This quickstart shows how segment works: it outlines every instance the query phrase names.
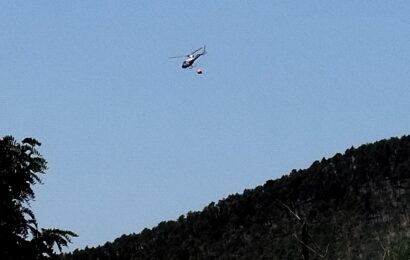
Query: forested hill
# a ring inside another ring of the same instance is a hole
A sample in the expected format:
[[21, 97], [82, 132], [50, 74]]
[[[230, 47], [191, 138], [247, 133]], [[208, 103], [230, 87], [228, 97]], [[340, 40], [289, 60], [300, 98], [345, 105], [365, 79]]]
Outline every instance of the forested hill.
[[276, 180], [269, 180], [262, 186], [233, 195], [216, 203], [211, 203], [200, 212], [191, 212], [175, 221], [166, 221], [151, 229], [145, 229], [140, 234], [125, 235], [100, 247], [77, 251], [60, 257], [65, 260], [98, 259], [280, 259], [382, 259], [391, 253], [396, 242], [405, 239], [410, 233], [410, 136], [404, 136], [348, 149], [344, 154], [337, 154], [331, 158], [315, 162], [306, 170], [294, 170], [288, 175]]

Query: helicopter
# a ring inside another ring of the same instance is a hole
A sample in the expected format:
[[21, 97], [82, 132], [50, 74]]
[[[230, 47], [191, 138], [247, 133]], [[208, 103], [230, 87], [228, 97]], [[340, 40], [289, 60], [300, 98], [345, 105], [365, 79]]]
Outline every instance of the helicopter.
[[[188, 68], [191, 69], [192, 69], [195, 61], [201, 56], [206, 54], [206, 47], [204, 44], [204, 46], [196, 50], [191, 53], [186, 55], [177, 56], [169, 57], [172, 58], [177, 58], [186, 57], [186, 58], [183, 62], [181, 67], [184, 69]], [[200, 70], [201, 72], [199, 73], [198, 71], [198, 74], [202, 74], [202, 71]], [[198, 53], [201, 49], [203, 51], [199, 53]]]

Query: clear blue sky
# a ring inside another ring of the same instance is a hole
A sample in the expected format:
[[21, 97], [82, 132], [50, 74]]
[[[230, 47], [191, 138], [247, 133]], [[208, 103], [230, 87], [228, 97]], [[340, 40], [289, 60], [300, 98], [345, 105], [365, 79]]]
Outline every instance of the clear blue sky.
[[[293, 169], [306, 168], [315, 160], [331, 156], [352, 146], [410, 133], [410, 1], [264, 1], [4, 1], [0, 3], [0, 75], [1, 81], [0, 108], [1, 136], [10, 134], [21, 140], [25, 137], [35, 137], [43, 143], [40, 150], [48, 162], [49, 169], [43, 179], [45, 185], [36, 187], [37, 199], [33, 206], [41, 227], [56, 227], [70, 229], [80, 234], [69, 249], [102, 244], [119, 236], [155, 226], [159, 221], [175, 219], [191, 210], [200, 210], [209, 203], [277, 178]], [[168, 60], [169, 56], [180, 55], [205, 45], [210, 52], [197, 63], [205, 72], [197, 76], [194, 71], [180, 69], [181, 60]]]

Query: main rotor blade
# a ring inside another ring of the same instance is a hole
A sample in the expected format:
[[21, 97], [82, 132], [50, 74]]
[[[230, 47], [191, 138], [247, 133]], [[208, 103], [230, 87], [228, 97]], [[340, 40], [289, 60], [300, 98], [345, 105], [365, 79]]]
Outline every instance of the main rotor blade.
[[180, 56], [173, 56], [168, 58], [177, 58], [188, 57], [188, 55], [182, 55]]
[[190, 55], [192, 55], [199, 51], [200, 50], [205, 48], [203, 47], [197, 49], [191, 53], [186, 55], [176, 56], [168, 57], [171, 58], [179, 58], [186, 57], [190, 57]]
[[194, 54], [200, 50], [204, 48], [202, 47], [192, 52], [191, 55]]

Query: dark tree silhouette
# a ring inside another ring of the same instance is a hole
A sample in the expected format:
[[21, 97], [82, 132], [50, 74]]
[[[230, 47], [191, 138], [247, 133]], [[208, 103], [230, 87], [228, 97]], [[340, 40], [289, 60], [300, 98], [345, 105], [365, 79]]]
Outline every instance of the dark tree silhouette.
[[35, 148], [41, 145], [38, 141], [32, 138], [26, 138], [19, 144], [11, 135], [0, 139], [0, 260], [51, 259], [55, 257], [53, 248], [56, 245], [61, 252], [62, 247], [71, 242], [71, 237], [78, 236], [70, 231], [55, 229], [40, 229], [34, 214], [30, 208], [30, 201], [36, 197], [31, 187], [37, 183], [42, 184], [40, 174], [45, 174], [46, 166], [47, 162]]

